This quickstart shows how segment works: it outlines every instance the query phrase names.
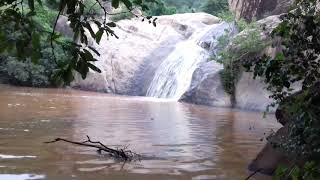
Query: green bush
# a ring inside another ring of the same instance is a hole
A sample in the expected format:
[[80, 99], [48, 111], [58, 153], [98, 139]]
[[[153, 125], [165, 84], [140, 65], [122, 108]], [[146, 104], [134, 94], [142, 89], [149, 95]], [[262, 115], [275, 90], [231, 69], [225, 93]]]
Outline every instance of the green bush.
[[5, 64], [2, 67], [3, 74], [7, 75], [10, 82], [17, 85], [28, 86], [39, 87], [48, 86], [50, 85], [50, 81], [47, 72], [46, 74], [46, 69], [43, 65], [39, 65], [35, 64], [29, 59], [25, 61], [20, 61], [16, 58], [12, 57], [8, 57]]
[[[260, 34], [262, 30], [257, 24], [253, 23], [248, 25], [246, 30], [243, 34], [238, 36], [233, 39], [229, 39], [229, 36], [225, 35], [226, 36], [221, 36], [218, 40], [219, 42], [218, 47], [223, 49], [215, 58], [211, 58], [223, 64], [225, 69], [221, 72], [221, 78], [222, 84], [226, 92], [232, 96], [234, 101], [236, 96], [234, 96], [236, 85], [240, 77], [242, 72], [241, 67], [242, 61], [247, 58], [255, 55], [263, 51], [267, 46], [270, 42], [262, 42]], [[225, 47], [229, 44], [229, 47]]]
[[234, 22], [237, 27], [238, 31], [240, 32], [247, 28], [250, 28], [254, 22], [253, 23], [249, 23], [244, 20], [245, 19], [236, 20], [234, 13], [233, 13], [229, 11], [223, 11], [217, 14], [217, 16], [223, 20], [230, 23]]
[[53, 25], [58, 14], [58, 11], [51, 9], [45, 6], [40, 7], [40, 5], [36, 5], [35, 10], [37, 14], [35, 17], [35, 21], [43, 28], [47, 31], [52, 31], [52, 25]]
[[205, 0], [203, 4], [201, 5], [200, 10], [201, 10], [205, 12], [216, 16], [221, 13], [224, 12], [228, 11], [228, 1], [226, 0]]
[[[92, 13], [96, 14], [100, 14], [102, 12], [100, 7], [99, 4], [97, 4], [95, 0], [84, 0], [84, 2], [83, 2], [85, 6], [84, 12], [87, 13], [89, 13], [89, 11]], [[45, 4], [45, 6], [49, 8], [51, 10], [55, 10], [59, 9], [59, 6], [60, 0], [46, 0], [44, 4]]]
[[177, 11], [176, 7], [170, 6], [169, 6], [163, 1], [158, 1], [158, 3], [157, 4], [153, 3], [152, 2], [149, 6], [149, 10], [147, 12], [148, 15], [153, 16], [167, 15], [176, 14], [177, 12]]
[[[13, 54], [7, 55], [2, 55], [0, 59], [0, 70], [1, 78], [7, 80], [11, 84], [23, 86], [42, 87], [56, 86], [57, 85], [53, 77], [55, 73], [58, 69], [58, 67], [54, 61], [51, 50], [47, 44], [47, 48], [44, 48], [41, 52], [41, 56], [38, 62], [34, 62], [30, 59], [21, 60]], [[61, 48], [56, 48], [56, 57], [58, 62], [66, 62], [69, 55], [64, 53]]]

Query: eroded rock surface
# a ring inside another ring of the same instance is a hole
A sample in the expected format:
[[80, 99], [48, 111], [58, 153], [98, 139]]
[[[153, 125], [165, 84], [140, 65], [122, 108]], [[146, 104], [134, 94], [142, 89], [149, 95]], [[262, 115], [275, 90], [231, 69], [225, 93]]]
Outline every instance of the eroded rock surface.
[[222, 85], [220, 77], [220, 72], [223, 68], [223, 66], [215, 61], [204, 63], [197, 68], [193, 75], [192, 83], [189, 90], [182, 96], [181, 101], [192, 103], [212, 106], [227, 107], [231, 107], [230, 97], [225, 91]]
[[247, 20], [250, 21], [254, 19], [258, 20], [271, 15], [279, 15], [279, 14], [287, 12], [293, 2], [293, 0], [229, 0], [229, 9], [233, 12], [235, 13], [237, 19], [238, 19], [242, 18]]
[[167, 16], [160, 16], [157, 24], [157, 28], [146, 22], [141, 22], [141, 19], [124, 20], [117, 23], [117, 27], [114, 29], [119, 39], [112, 37], [103, 36], [100, 45], [92, 44], [101, 54], [96, 65], [102, 69], [103, 73], [99, 74], [91, 71], [85, 81], [78, 77], [72, 84], [72, 86], [81, 89], [111, 92], [119, 94], [134, 95], [143, 95], [153, 76], [156, 69], [159, 65], [175, 47], [177, 43], [188, 39], [195, 31], [220, 22], [220, 18], [204, 13], [195, 13], [191, 14], [179, 14]]
[[[193, 76], [192, 83], [189, 90], [185, 93], [181, 100], [186, 102], [206, 105], [215, 106], [219, 106], [228, 107], [233, 106], [242, 109], [258, 111], [265, 111], [267, 106], [273, 101], [269, 98], [270, 94], [266, 89], [266, 86], [261, 79], [253, 79], [253, 74], [244, 72], [239, 74], [239, 80], [236, 85], [235, 98], [236, 103], [231, 100], [231, 96], [227, 94], [223, 88], [219, 71], [223, 69], [222, 65], [216, 62], [209, 62], [205, 63], [198, 67]], [[268, 34], [275, 28], [280, 21], [278, 16], [271, 16], [266, 18], [259, 21], [258, 22], [259, 25], [264, 26], [264, 31], [261, 35], [261, 41], [270, 41]], [[270, 55], [274, 55], [277, 50], [276, 48], [270, 48], [272, 47], [264, 49], [266, 50], [258, 53], [266, 53]], [[237, 47], [232, 42], [226, 47], [231, 51], [237, 51]], [[242, 31], [236, 36], [246, 37], [249, 30]], [[250, 57], [246, 57], [244, 60], [250, 59]], [[274, 111], [276, 109], [270, 109]]]

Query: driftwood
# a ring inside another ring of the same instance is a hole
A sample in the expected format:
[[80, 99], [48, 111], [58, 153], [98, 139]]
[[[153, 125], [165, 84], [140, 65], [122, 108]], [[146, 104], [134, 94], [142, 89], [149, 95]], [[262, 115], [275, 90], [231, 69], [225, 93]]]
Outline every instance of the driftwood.
[[245, 180], [248, 180], [256, 174], [262, 170], [260, 169], [257, 170], [252, 173], [247, 177], [246, 178]]
[[96, 148], [98, 153], [100, 154], [104, 152], [108, 154], [110, 156], [118, 160], [123, 161], [136, 161], [140, 160], [141, 156], [140, 155], [129, 150], [127, 150], [127, 146], [123, 148], [117, 148], [115, 149], [108, 147], [100, 142], [101, 141], [92, 141], [89, 136], [87, 136], [87, 140], [82, 142], [78, 142], [65, 139], [61, 138], [56, 138], [55, 140], [47, 142], [43, 142], [48, 144], [51, 143], [55, 143], [61, 141], [77, 145], [82, 146], [91, 147]]

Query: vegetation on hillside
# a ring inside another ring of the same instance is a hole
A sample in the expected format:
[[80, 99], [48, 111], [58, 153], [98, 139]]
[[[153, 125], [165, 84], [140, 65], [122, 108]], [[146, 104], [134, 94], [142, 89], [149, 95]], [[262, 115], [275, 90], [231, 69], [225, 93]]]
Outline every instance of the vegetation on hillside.
[[[93, 47], [89, 46], [88, 41], [89, 35], [98, 45], [103, 34], [117, 38], [116, 33], [111, 29], [117, 25], [107, 19], [108, 13], [101, 1], [95, 0], [88, 0], [84, 1], [80, 0], [62, 0], [58, 1], [54, 0], [5, 0], [0, 2], [0, 22], [2, 25], [0, 28], [0, 70], [1, 76], [4, 76], [16, 84], [34, 86], [45, 86], [70, 83], [74, 78], [74, 70], [81, 74], [82, 78], [86, 78], [87, 74], [90, 69], [94, 71], [101, 72], [93, 63], [96, 60], [94, 55], [101, 55]], [[144, 1], [116, 0], [112, 0], [112, 6], [116, 9], [123, 5], [130, 14], [135, 8], [139, 8], [143, 11], [148, 9], [148, 4], [152, 3], [155, 0], [149, 0], [147, 5]], [[66, 16], [74, 33], [73, 39], [64, 38], [63, 35], [55, 31], [58, 20], [60, 16]], [[155, 25], [156, 23], [152, 17], [145, 17]], [[92, 26], [96, 26], [99, 31], [94, 32]], [[86, 32], [90, 32], [88, 36]]]
[[234, 37], [230, 36], [229, 30], [227, 30], [223, 36], [219, 37], [218, 42], [218, 54], [210, 58], [210, 60], [214, 60], [224, 65], [224, 69], [220, 72], [221, 78], [221, 82], [225, 91], [231, 96], [231, 100], [232, 104], [236, 104], [236, 99], [235, 95], [236, 89], [236, 85], [242, 73], [242, 60], [251, 57], [255, 56], [263, 51], [271, 43], [266, 40], [264, 40], [260, 37], [263, 31], [261, 26], [254, 22], [249, 23], [242, 19], [236, 21], [234, 15], [230, 12], [226, 11], [219, 14], [220, 17], [225, 21], [235, 25], [240, 34]]

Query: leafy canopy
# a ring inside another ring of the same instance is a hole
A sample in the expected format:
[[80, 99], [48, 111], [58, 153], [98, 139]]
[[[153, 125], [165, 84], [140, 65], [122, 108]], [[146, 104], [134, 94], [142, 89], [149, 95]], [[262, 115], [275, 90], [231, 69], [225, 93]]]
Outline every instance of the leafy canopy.
[[[0, 23], [7, 26], [0, 26], [0, 54], [12, 54], [22, 61], [29, 60], [37, 64], [42, 54], [43, 42], [50, 42], [52, 53], [52, 57], [59, 70], [55, 74], [55, 78], [62, 83], [70, 83], [73, 79], [73, 70], [79, 72], [85, 79], [90, 69], [100, 73], [102, 71], [92, 63], [98, 60], [94, 57], [100, 55], [99, 52], [89, 45], [88, 40], [89, 36], [97, 43], [99, 44], [103, 35], [111, 36], [118, 38], [113, 29], [116, 25], [116, 23], [108, 20], [108, 16], [114, 15], [107, 11], [103, 4], [104, 2], [97, 0], [91, 5], [87, 5], [86, 0], [62, 0], [58, 1], [57, 10], [58, 14], [56, 15], [55, 20], [51, 28], [44, 27], [36, 20], [38, 11], [35, 10], [37, 6], [43, 7], [44, 0], [2, 0], [0, 3]], [[126, 11], [135, 15], [132, 10], [139, 9], [143, 11], [148, 10], [148, 4], [156, 1], [154, 0], [112, 0], [112, 6], [118, 9], [122, 3], [127, 10]], [[58, 20], [60, 16], [66, 16], [74, 33], [73, 40], [67, 40], [60, 34], [55, 31]], [[66, 53], [71, 55], [70, 61], [61, 61], [56, 58], [56, 47], [58, 46], [63, 49]], [[146, 18], [150, 24], [156, 25], [156, 20], [149, 16], [147, 17], [140, 15], [142, 18]], [[102, 18], [94, 12], [100, 10], [104, 13]], [[92, 26], [96, 26], [98, 30], [96, 32]], [[90, 32], [88, 36], [86, 32]]]

